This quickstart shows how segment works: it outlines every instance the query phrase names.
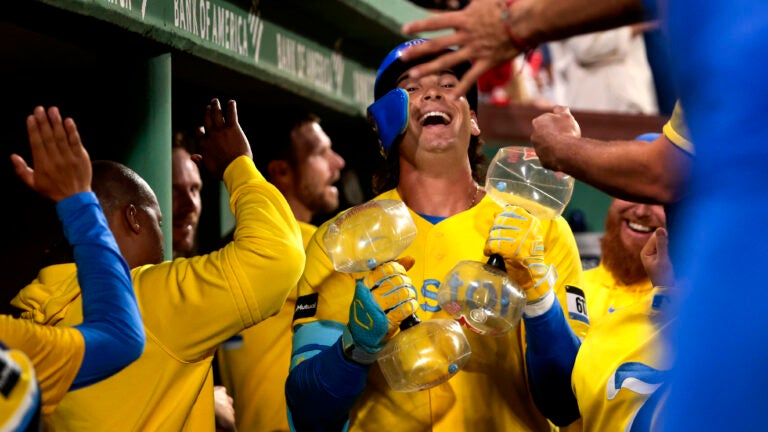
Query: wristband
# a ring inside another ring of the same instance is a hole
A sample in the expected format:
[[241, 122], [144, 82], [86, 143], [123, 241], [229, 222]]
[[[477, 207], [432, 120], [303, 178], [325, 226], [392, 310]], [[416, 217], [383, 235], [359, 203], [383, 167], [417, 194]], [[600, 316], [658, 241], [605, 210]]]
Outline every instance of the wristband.
[[342, 348], [344, 356], [349, 360], [362, 365], [370, 365], [375, 362], [378, 356], [378, 353], [372, 353], [356, 345], [352, 336], [348, 328], [345, 328], [342, 337]]
[[554, 303], [556, 299], [555, 295], [553, 290], [549, 290], [544, 296], [534, 302], [530, 302], [525, 305], [523, 310], [524, 316], [530, 318], [535, 317], [541, 315], [545, 313], [551, 308]]
[[521, 39], [514, 34], [512, 30], [512, 26], [510, 22], [511, 16], [509, 12], [509, 7], [518, 0], [503, 0], [498, 2], [501, 7], [501, 13], [500, 17], [508, 37], [514, 46], [524, 53], [526, 60], [528, 59], [536, 47], [535, 45], [532, 45]]

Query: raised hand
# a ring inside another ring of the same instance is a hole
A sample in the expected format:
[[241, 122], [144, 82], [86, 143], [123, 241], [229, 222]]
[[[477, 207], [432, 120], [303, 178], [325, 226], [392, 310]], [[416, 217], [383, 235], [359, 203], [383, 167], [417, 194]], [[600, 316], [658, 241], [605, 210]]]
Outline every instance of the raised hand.
[[532, 120], [532, 124], [533, 130], [530, 138], [537, 155], [543, 166], [553, 170], [559, 170], [559, 167], [554, 163], [557, 159], [558, 147], [564, 144], [563, 137], [581, 138], [581, 131], [579, 125], [568, 108], [564, 106], [554, 106], [551, 113], [542, 114]]
[[675, 283], [675, 277], [672, 264], [669, 257], [667, 231], [663, 228], [657, 228], [640, 252], [640, 257], [647, 274], [649, 278], [654, 286], [672, 287]]
[[522, 208], [517, 206], [507, 206], [495, 219], [484, 249], [485, 255], [499, 254], [504, 260], [508, 275], [512, 281], [525, 291], [529, 303], [534, 303], [546, 295], [554, 286], [557, 279], [557, 273], [554, 265], [547, 265], [544, 260], [544, 245], [539, 220]]
[[223, 178], [223, 173], [232, 161], [238, 157], [244, 155], [252, 158], [252, 152], [248, 140], [239, 124], [236, 103], [233, 99], [227, 103], [226, 115], [222, 110], [219, 100], [214, 98], [206, 108], [204, 117], [203, 126], [198, 129], [197, 134], [200, 140], [201, 155], [192, 155], [196, 163], [201, 164], [214, 176], [219, 179]]
[[358, 357], [353, 359], [362, 363], [372, 363], [375, 358], [374, 354], [381, 350], [389, 339], [397, 333], [400, 323], [415, 312], [418, 306], [416, 299], [416, 292], [406, 272], [413, 264], [413, 258], [407, 257], [399, 260], [384, 263], [356, 281], [355, 294], [350, 309], [348, 331], [356, 347], [360, 347], [370, 355], [363, 359]]
[[[411, 76], [421, 76], [445, 70], [465, 61], [472, 61], [472, 67], [466, 72], [452, 93], [457, 96], [465, 95], [483, 73], [506, 61], [510, 61], [522, 52], [523, 48], [515, 45], [508, 34], [505, 25], [506, 7], [503, 1], [493, 0], [474, 0], [462, 10], [453, 12], [444, 12], [429, 18], [405, 24], [401, 31], [406, 34], [413, 34], [421, 32], [453, 29], [453, 33], [443, 36], [436, 37], [426, 42], [412, 47], [405, 51], [401, 59], [405, 62], [429, 55], [439, 55], [434, 59], [411, 69]], [[444, 51], [454, 46], [458, 46], [457, 51]]]
[[42, 106], [37, 106], [26, 122], [32, 157], [32, 169], [18, 153], [10, 156], [16, 173], [24, 183], [37, 192], [57, 202], [69, 196], [91, 190], [92, 169], [89, 156], [82, 143], [74, 121], [70, 118], [63, 120], [57, 107], [50, 107], [47, 112]]
[[562, 135], [566, 135], [574, 137], [581, 137], [581, 132], [580, 127], [573, 116], [568, 107], [558, 105], [553, 108], [551, 113], [542, 114], [532, 120], [532, 124], [533, 128], [532, 139], [551, 134], [557, 136]]

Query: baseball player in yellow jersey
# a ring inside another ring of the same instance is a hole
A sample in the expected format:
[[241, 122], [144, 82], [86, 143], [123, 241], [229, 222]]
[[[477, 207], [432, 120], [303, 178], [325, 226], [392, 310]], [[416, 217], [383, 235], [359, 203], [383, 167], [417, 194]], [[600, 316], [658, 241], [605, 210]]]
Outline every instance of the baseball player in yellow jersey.
[[[423, 391], [406, 393], [391, 390], [374, 362], [376, 354], [393, 334], [402, 319], [414, 312], [423, 320], [450, 317], [438, 307], [437, 291], [442, 278], [461, 260], [485, 260], [484, 247], [496, 217], [503, 210], [477, 185], [479, 134], [476, 118], [476, 91], [454, 100], [447, 95], [469, 65], [416, 79], [409, 78], [406, 73], [412, 65], [399, 61], [401, 50], [424, 40], [414, 40], [395, 48], [380, 66], [375, 88], [375, 102], [370, 108], [388, 165], [375, 181], [380, 194], [375, 199], [398, 199], [407, 205], [419, 232], [402, 256], [414, 257], [414, 262], [386, 263], [359, 278], [334, 271], [321, 240], [328, 224], [321, 225], [307, 247], [307, 264], [301, 280], [294, 319], [293, 357], [285, 391], [293, 428], [297, 430], [341, 430], [346, 426], [351, 430], [443, 431], [472, 430], [526, 430], [549, 431], [551, 426], [536, 406], [525, 371], [530, 368], [526, 339], [527, 323], [499, 338], [465, 332], [473, 352], [466, 366], [447, 382]], [[543, 222], [542, 241], [547, 249], [548, 278], [539, 281], [547, 290], [545, 303], [566, 304], [566, 285], [580, 284], [581, 267], [572, 232], [562, 218]], [[348, 318], [352, 312], [375, 317], [370, 327]], [[574, 324], [583, 325], [583, 316], [572, 315]]]
[[[217, 353], [217, 361], [222, 382], [233, 396], [237, 429], [243, 431], [289, 431], [284, 389], [291, 355], [291, 328], [297, 293], [293, 289], [278, 315], [242, 332], [238, 337], [224, 343]], [[257, 162], [267, 174], [267, 178], [284, 196], [298, 222], [305, 248], [318, 227], [310, 223], [315, 214], [335, 211], [339, 205], [338, 189], [333, 185], [340, 177], [340, 171], [344, 166], [345, 160], [332, 149], [332, 142], [322, 128], [318, 117], [297, 107], [291, 107], [281, 114], [270, 130], [261, 136], [269, 149]]]
[[[248, 141], [239, 125], [235, 101], [230, 101], [225, 112], [215, 98], [207, 108], [201, 133], [202, 165], [215, 176], [223, 179], [230, 195], [230, 205], [236, 219], [234, 240], [212, 254], [163, 262], [160, 206], [152, 190], [135, 172], [117, 163], [94, 163], [94, 190], [102, 203], [111, 228], [129, 265], [147, 336], [146, 348], [139, 359], [121, 372], [104, 381], [66, 396], [46, 424], [53, 429], [85, 431], [212, 431], [214, 427], [214, 410], [211, 362], [215, 349], [228, 338], [278, 312], [290, 290], [295, 286], [304, 264], [304, 255], [299, 229], [284, 198], [255, 168]], [[72, 265], [59, 265], [42, 269], [37, 280], [22, 290], [13, 303], [27, 310], [24, 315], [38, 322], [62, 327], [77, 325], [82, 320], [80, 294]]]
[[619, 309], [632, 304], [646, 297], [653, 287], [640, 258], [640, 252], [657, 228], [667, 226], [663, 206], [659, 205], [635, 203], [613, 198], [608, 210], [604, 235], [601, 239], [601, 259], [598, 266], [583, 273], [583, 288], [592, 326], [601, 318]]
[[[668, 340], [669, 324], [674, 315], [669, 309], [667, 288], [675, 284], [667, 252], [666, 219], [663, 206], [627, 202], [615, 198], [610, 206], [606, 226], [606, 233], [602, 240], [602, 256], [600, 266], [584, 273], [584, 291], [589, 312], [591, 325], [587, 336], [580, 347], [574, 363], [571, 380], [585, 431], [612, 430], [652, 430], [658, 415], [660, 402], [666, 395], [664, 384], [673, 356]], [[682, 113], [678, 104], [672, 117], [665, 127], [665, 134], [672, 133], [682, 149], [692, 150], [682, 122]], [[666, 141], [667, 146], [673, 141], [658, 134], [645, 134], [635, 138], [636, 142], [650, 141], [653, 146]]]
[[[648, 239], [641, 251], [636, 248], [637, 258], [647, 272], [650, 288], [619, 296], [601, 292], [605, 287], [584, 285], [588, 305], [590, 293], [596, 292], [599, 300], [609, 299], [627, 301], [623, 305], [597, 319], [592, 318], [588, 334], [581, 344], [577, 343], [578, 353], [574, 359], [570, 353], [564, 353], [558, 341], [558, 333], [572, 334], [571, 329], [562, 321], [552, 321], [548, 324], [529, 331], [529, 345], [542, 344], [543, 357], [561, 358], [559, 380], [565, 379], [571, 382], [578, 405], [578, 412], [573, 413], [567, 405], [553, 407], [556, 417], [567, 423], [581, 415], [582, 422], [577, 428], [589, 431], [622, 430], [643, 431], [652, 430], [666, 394], [665, 379], [671, 364], [671, 352], [669, 348], [669, 324], [675, 314], [671, 310], [668, 292], [675, 282], [667, 252], [666, 229], [658, 228], [652, 235], [644, 236]], [[488, 253], [497, 253], [504, 257], [509, 275], [523, 270], [522, 262], [529, 268], [536, 255], [516, 260], [510, 251], [533, 250], [525, 241], [510, 241], [514, 236], [507, 234], [508, 226], [516, 226], [535, 235], [537, 221], [528, 215], [532, 222], [519, 221], [516, 225], [503, 220], [507, 212], [498, 215], [486, 247]], [[562, 372], [571, 368], [573, 373], [562, 376]], [[535, 391], [536, 380], [532, 379], [532, 386]], [[614, 211], [612, 216], [617, 217], [620, 212]], [[572, 361], [574, 365], [568, 366], [567, 361]], [[613, 290], [623, 289], [619, 286]]]
[[[668, 287], [674, 284], [667, 249], [666, 230], [656, 230], [666, 226], [665, 212], [661, 206], [635, 203], [614, 199], [609, 209], [605, 235], [602, 240], [602, 258], [599, 266], [584, 273], [584, 289], [592, 325], [579, 350], [572, 375], [572, 385], [579, 404], [584, 430], [654, 430], [661, 402], [666, 397], [665, 386], [673, 355], [668, 336], [672, 313], [665, 311]], [[663, 128], [665, 138], [657, 134], [646, 134], [636, 137], [637, 141], [656, 141], [665, 139], [692, 155], [693, 151], [683, 120], [681, 107], [678, 102], [671, 118]], [[661, 263], [651, 268], [648, 256], [656, 256]]]
[[666, 397], [668, 373], [672, 366], [673, 352], [669, 339], [674, 312], [670, 311], [670, 294], [675, 280], [667, 254], [667, 239], [665, 229], [659, 228], [652, 236], [640, 254], [654, 288], [640, 292], [634, 302], [620, 308], [598, 320], [594, 321], [578, 352], [572, 375], [572, 384], [582, 417], [584, 430], [589, 431], [619, 430], [634, 431], [657, 430], [659, 414]]
[[56, 202], [56, 209], [63, 226], [65, 235], [72, 248], [79, 279], [83, 287], [84, 321], [75, 328], [54, 328], [7, 316], [0, 314], [0, 429], [17, 431], [40, 430], [40, 415], [50, 415], [67, 391], [81, 388], [97, 382], [117, 372], [139, 357], [144, 346], [145, 337], [128, 267], [120, 252], [96, 198], [91, 189], [91, 163], [72, 118], [63, 120], [57, 108], [37, 107], [26, 120], [33, 162], [32, 168], [17, 154], [10, 155], [17, 175], [32, 189]]

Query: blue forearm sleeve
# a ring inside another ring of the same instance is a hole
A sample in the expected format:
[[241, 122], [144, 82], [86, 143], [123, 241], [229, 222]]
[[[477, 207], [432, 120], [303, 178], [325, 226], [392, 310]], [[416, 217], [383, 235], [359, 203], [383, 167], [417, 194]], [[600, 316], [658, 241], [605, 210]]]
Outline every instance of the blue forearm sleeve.
[[341, 338], [336, 343], [312, 357], [303, 361], [291, 370], [286, 383], [286, 398], [293, 426], [296, 431], [339, 431], [344, 430], [351, 408], [365, 387], [367, 379], [369, 367], [347, 360], [342, 351]]
[[555, 301], [550, 309], [543, 314], [535, 317], [524, 317], [527, 346], [526, 356], [528, 376], [534, 401], [539, 409], [550, 421], [559, 426], [568, 425], [580, 417], [577, 402], [571, 387], [571, 375], [578, 350], [581, 343], [567, 322], [559, 302]]
[[57, 212], [63, 224], [66, 237], [73, 248], [79, 284], [82, 292], [83, 323], [75, 327], [83, 334], [85, 342], [85, 354], [80, 368], [71, 388], [73, 390], [92, 384], [108, 377], [122, 369], [140, 356], [144, 349], [145, 336], [128, 266], [121, 254], [96, 197], [91, 191], [69, 197], [57, 203]]

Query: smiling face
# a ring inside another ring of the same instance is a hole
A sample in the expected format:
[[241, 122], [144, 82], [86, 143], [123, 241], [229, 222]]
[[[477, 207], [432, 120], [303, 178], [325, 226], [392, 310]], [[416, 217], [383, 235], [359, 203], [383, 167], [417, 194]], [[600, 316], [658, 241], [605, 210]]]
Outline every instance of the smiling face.
[[458, 79], [451, 70], [428, 75], [416, 79], [409, 77], [407, 71], [398, 78], [397, 86], [407, 91], [409, 95], [409, 122], [400, 149], [401, 155], [407, 155], [415, 152], [442, 153], [455, 151], [459, 155], [466, 156], [471, 135], [479, 135], [475, 114], [470, 109], [465, 96], [452, 101], [447, 95], [457, 85]]
[[614, 199], [609, 209], [609, 217], [619, 221], [620, 228], [619, 232], [622, 243], [626, 248], [639, 253], [657, 227], [666, 227], [666, 218], [663, 206], [657, 205], [641, 204]]
[[627, 284], [636, 282], [646, 277], [640, 258], [640, 252], [655, 230], [660, 227], [666, 227], [666, 219], [663, 206], [657, 205], [642, 204], [614, 199], [609, 208], [606, 223], [606, 232], [601, 242], [603, 254], [602, 260], [604, 264], [618, 279]]

